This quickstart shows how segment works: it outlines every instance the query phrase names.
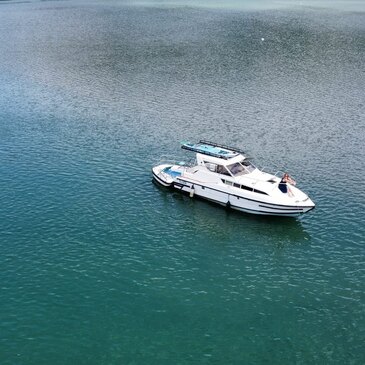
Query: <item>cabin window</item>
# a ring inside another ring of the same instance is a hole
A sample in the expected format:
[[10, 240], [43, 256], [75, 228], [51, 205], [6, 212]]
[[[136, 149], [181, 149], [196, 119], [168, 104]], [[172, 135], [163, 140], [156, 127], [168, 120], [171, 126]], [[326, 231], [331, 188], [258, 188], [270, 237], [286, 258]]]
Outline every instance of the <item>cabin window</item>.
[[204, 161], [204, 163], [208, 170], [212, 172], [216, 172], [217, 170], [217, 166], [216, 164]]
[[233, 176], [237, 176], [242, 175], [247, 173], [248, 172], [244, 170], [246, 169], [238, 162], [233, 164], [227, 166], [227, 167], [232, 174]]
[[269, 195], [268, 194], [264, 192], [250, 187], [243, 185], [241, 185], [241, 189], [242, 189], [253, 192], [265, 195]]
[[222, 179], [221, 180], [222, 182], [227, 185], [232, 186], [243, 189], [248, 191], [265, 195], [269, 195], [267, 193], [253, 188], [248, 186], [238, 184], [228, 180]]
[[246, 160], [244, 160], [240, 162], [245, 168], [249, 173], [253, 172], [256, 168], [251, 162], [245, 159]]
[[213, 172], [217, 172], [217, 173], [229, 176], [231, 176], [227, 169], [222, 165], [217, 165], [217, 164], [205, 161], [204, 160], [204, 164], [209, 171]]
[[232, 174], [234, 176], [238, 176], [253, 172], [256, 168], [252, 163], [247, 160], [242, 160], [241, 162], [237, 162], [233, 164], [227, 166], [227, 167]]
[[249, 191], [253, 191], [253, 188], [243, 185], [241, 185], [241, 189], [248, 190]]
[[217, 165], [217, 172], [220, 174], [226, 175], [230, 176], [230, 175], [226, 168], [222, 165]]
[[255, 188], [254, 192], [257, 193], [265, 195], [269, 195], [267, 193], [259, 190], [256, 190]]
[[221, 179], [223, 183], [225, 183], [227, 185], [232, 186], [234, 183], [231, 181], [223, 179]]

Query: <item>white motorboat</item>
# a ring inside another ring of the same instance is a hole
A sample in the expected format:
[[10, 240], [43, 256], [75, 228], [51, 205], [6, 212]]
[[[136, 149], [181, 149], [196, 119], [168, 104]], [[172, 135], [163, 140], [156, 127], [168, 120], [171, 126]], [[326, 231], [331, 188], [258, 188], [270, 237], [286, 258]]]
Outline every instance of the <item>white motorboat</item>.
[[190, 166], [183, 163], [177, 164], [161, 164], [152, 168], [153, 177], [160, 185], [171, 187], [180, 191], [188, 193], [190, 197], [197, 196], [240, 211], [256, 214], [280, 216], [297, 216], [313, 209], [315, 205], [307, 195], [296, 187], [295, 181], [286, 174], [281, 177], [264, 172], [253, 165], [242, 150], [202, 140], [198, 143], [183, 143], [181, 148], [196, 152], [196, 163]]

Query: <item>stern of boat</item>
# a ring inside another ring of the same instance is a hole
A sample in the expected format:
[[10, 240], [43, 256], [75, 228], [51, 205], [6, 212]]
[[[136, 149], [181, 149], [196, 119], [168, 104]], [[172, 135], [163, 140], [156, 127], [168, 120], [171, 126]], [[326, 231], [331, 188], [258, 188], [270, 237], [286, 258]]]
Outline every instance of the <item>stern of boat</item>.
[[169, 164], [162, 164], [152, 168], [152, 172], [154, 180], [160, 184], [167, 187], [171, 186], [174, 180], [173, 176], [172, 176], [165, 171], [167, 171], [172, 168], [173, 165]]

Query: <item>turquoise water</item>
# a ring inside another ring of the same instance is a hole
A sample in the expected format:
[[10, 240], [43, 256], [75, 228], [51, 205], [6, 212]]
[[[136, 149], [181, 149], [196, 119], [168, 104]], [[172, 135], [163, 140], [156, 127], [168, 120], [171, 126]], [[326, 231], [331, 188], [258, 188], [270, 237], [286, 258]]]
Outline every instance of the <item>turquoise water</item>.
[[[364, 364], [365, 330], [364, 260], [365, 248], [365, 192], [363, 178], [365, 170], [364, 80], [365, 28], [364, 13], [350, 9], [287, 5], [274, 9], [223, 8], [156, 2], [145, 3], [44, 1], [40, 2], [0, 2], [0, 364]], [[266, 218], [240, 214], [166, 190], [152, 183], [150, 168], [166, 156], [182, 162], [192, 155], [180, 149], [180, 141], [202, 138], [242, 147], [269, 171], [287, 170], [318, 205], [300, 220]]]

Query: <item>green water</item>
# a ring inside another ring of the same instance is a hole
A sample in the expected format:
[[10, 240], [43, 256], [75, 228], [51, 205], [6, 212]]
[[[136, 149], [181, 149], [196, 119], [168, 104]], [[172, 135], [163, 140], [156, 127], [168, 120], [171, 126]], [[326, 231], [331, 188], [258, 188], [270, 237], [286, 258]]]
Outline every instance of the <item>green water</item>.
[[[208, 8], [207, 3], [46, 1], [42, 2], [0, 2], [0, 364], [365, 364], [364, 225], [365, 192], [363, 178], [365, 171], [364, 86], [365, 14], [338, 1], [334, 7], [284, 3], [274, 8], [265, 4]], [[316, 209], [299, 220], [250, 216], [233, 212], [153, 185], [150, 168], [164, 159], [186, 160], [192, 156], [179, 148], [181, 140], [195, 141], [202, 138], [242, 147], [269, 171], [287, 170], [316, 203]]]

